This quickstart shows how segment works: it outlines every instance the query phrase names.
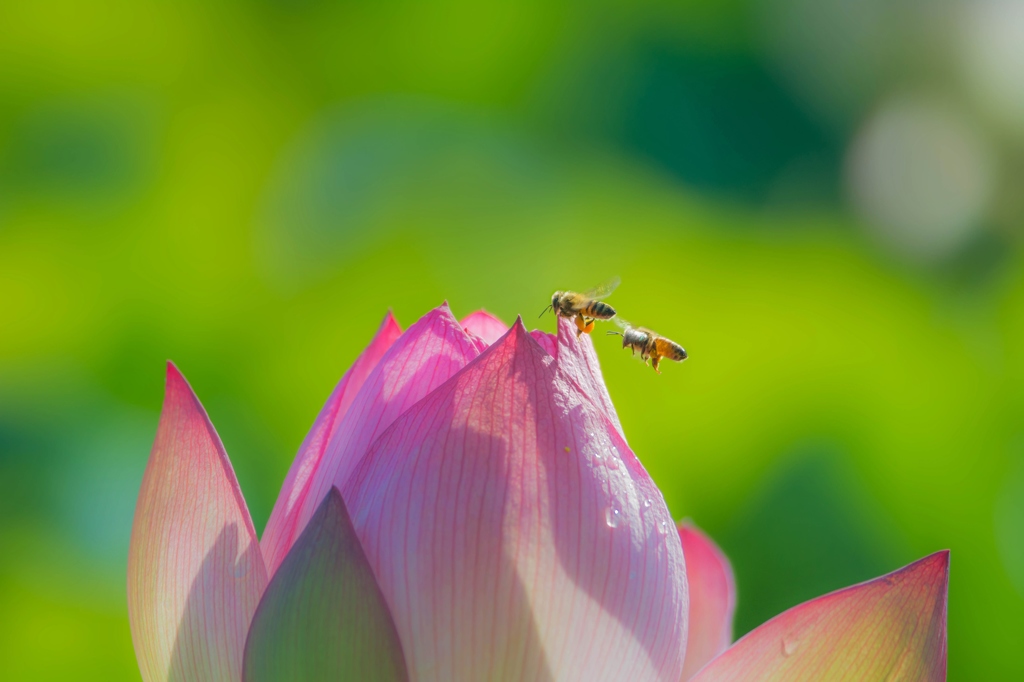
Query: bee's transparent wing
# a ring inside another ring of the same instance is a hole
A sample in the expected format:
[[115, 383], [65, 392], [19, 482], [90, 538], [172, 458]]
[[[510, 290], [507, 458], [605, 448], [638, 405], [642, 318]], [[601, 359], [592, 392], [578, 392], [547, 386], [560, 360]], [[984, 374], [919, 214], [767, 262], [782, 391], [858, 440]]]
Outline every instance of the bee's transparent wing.
[[625, 330], [634, 326], [627, 320], [626, 320], [620, 316], [617, 316], [611, 319], [617, 326], [624, 330]]
[[583, 294], [584, 298], [597, 299], [602, 299], [608, 296], [618, 287], [621, 282], [621, 277], [615, 276], [594, 287]]

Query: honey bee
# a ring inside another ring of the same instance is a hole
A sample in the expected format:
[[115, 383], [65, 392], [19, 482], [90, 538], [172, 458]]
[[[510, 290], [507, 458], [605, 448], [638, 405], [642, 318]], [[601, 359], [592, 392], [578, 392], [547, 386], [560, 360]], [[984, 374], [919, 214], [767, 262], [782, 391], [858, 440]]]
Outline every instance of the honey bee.
[[659, 365], [661, 359], [666, 358], [679, 362], [687, 359], [687, 354], [684, 348], [677, 343], [650, 330], [642, 327], [635, 327], [623, 320], [616, 319], [623, 332], [609, 331], [608, 335], [615, 334], [622, 336], [623, 340], [622, 348], [630, 347], [634, 355], [639, 351], [642, 359], [647, 363], [649, 358], [654, 370], [660, 374]]
[[578, 330], [577, 337], [584, 333], [589, 333], [593, 330], [595, 319], [606, 320], [613, 318], [616, 314], [615, 309], [601, 300], [611, 294], [617, 287], [621, 281], [619, 277], [615, 277], [583, 293], [568, 291], [557, 291], [553, 294], [551, 304], [542, 311], [541, 315], [550, 309], [558, 316], [574, 319]]

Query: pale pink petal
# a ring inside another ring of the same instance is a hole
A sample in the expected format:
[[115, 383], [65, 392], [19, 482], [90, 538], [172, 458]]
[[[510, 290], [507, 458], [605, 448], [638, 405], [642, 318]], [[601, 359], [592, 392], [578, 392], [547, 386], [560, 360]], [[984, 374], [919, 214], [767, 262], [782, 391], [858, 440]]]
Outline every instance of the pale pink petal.
[[835, 592], [792, 608], [749, 633], [703, 669], [694, 679], [701, 682], [744, 681], [895, 680], [939, 682], [946, 678], [946, 612], [949, 552], [943, 550], [880, 578]]
[[201, 404], [176, 368], [168, 363], [166, 393], [158, 429], [137, 501], [128, 560], [128, 610], [133, 642], [143, 679], [149, 682], [172, 680], [239, 680], [246, 632], [268, 578], [249, 513], [226, 453]]
[[481, 339], [488, 346], [496, 341], [508, 331], [508, 326], [494, 315], [484, 310], [479, 310], [467, 316], [461, 320], [461, 324], [467, 332]]
[[682, 521], [678, 527], [686, 563], [690, 601], [688, 637], [683, 680], [688, 680], [709, 661], [729, 647], [732, 641], [733, 619], [736, 602], [736, 591], [732, 568], [727, 558], [711, 539], [688, 521]]
[[558, 345], [557, 337], [553, 334], [548, 333], [541, 330], [530, 330], [530, 335], [551, 357], [557, 359]]
[[301, 446], [293, 462], [279, 494], [261, 540], [261, 548], [270, 576], [276, 571], [298, 533], [298, 512], [301, 502], [308, 494], [314, 473], [321, 465], [328, 443], [369, 375], [385, 353], [401, 335], [401, 330], [393, 314], [389, 311], [371, 342], [341, 379], [324, 406]]
[[620, 435], [624, 435], [618, 416], [604, 382], [598, 359], [591, 338], [587, 333], [577, 338], [577, 329], [574, 322], [564, 317], [558, 317], [558, 329], [557, 340], [558, 346], [557, 359], [559, 370], [563, 372], [573, 381], [607, 414]]
[[331, 680], [361, 682], [403, 682], [408, 679], [404, 656], [392, 618], [351, 522], [340, 493], [332, 488], [270, 582], [254, 615], [245, 647], [243, 682], [324, 681]]
[[560, 680], [615, 681], [678, 680], [682, 671], [687, 621], [687, 588], [682, 547], [661, 494], [604, 413], [579, 387], [556, 370], [554, 359], [517, 322], [509, 333], [463, 370], [398, 419], [374, 444], [342, 493], [397, 626], [412, 678], [419, 681], [480, 680]]
[[369, 446], [396, 418], [459, 370], [479, 354], [478, 347], [466, 333], [445, 304], [424, 315], [391, 345], [366, 379], [353, 402], [334, 430], [318, 465], [310, 475], [308, 484], [292, 506], [292, 520], [276, 546], [287, 552], [333, 485], [340, 489]]

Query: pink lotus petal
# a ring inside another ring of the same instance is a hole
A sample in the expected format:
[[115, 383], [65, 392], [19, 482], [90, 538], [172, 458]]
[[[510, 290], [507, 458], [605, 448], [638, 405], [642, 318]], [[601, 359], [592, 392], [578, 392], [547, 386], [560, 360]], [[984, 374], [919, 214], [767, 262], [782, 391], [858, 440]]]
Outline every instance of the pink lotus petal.
[[318, 416], [312, 428], [302, 444], [285, 480], [260, 542], [269, 575], [274, 574], [298, 533], [298, 512], [301, 501], [308, 495], [313, 476], [321, 465], [328, 443], [369, 375], [385, 353], [401, 335], [401, 330], [393, 314], [389, 311], [371, 342], [341, 379]]
[[684, 670], [682, 680], [688, 680], [707, 663], [729, 647], [732, 641], [733, 619], [736, 602], [736, 592], [733, 574], [729, 561], [712, 540], [688, 521], [682, 521], [678, 527], [686, 563], [690, 600], [688, 637]]
[[312, 472], [305, 488], [290, 507], [292, 518], [275, 546], [289, 549], [332, 486], [342, 487], [370, 445], [396, 418], [480, 354], [478, 348], [444, 304], [426, 314], [406, 331], [385, 353], [365, 381], [353, 402], [334, 430], [318, 466]]
[[620, 435], [624, 435], [618, 416], [604, 382], [598, 359], [590, 336], [586, 334], [577, 339], [577, 329], [574, 322], [559, 316], [557, 341], [558, 345], [557, 359], [559, 370], [563, 372], [573, 381], [606, 413]]
[[503, 336], [508, 330], [508, 326], [498, 318], [485, 310], [479, 310], [467, 316], [461, 320], [461, 324], [468, 333], [479, 338], [488, 346]]
[[682, 672], [686, 633], [687, 591], [682, 546], [660, 493], [603, 412], [576, 385], [557, 372], [554, 361], [517, 322], [511, 331], [463, 370], [398, 419], [372, 446], [343, 492], [359, 536], [395, 619], [413, 680], [677, 680]]
[[270, 582], [255, 613], [245, 646], [243, 682], [272, 682], [284, 680], [343, 680], [385, 682], [408, 680], [404, 656], [392, 618], [363, 551], [339, 492], [332, 488]]
[[167, 369], [166, 393], [158, 429], [137, 502], [128, 561], [128, 607], [132, 636], [142, 676], [148, 682], [171, 680], [240, 680], [243, 648], [249, 624], [268, 578], [249, 513], [226, 453], [201, 404], [182, 375], [170, 362]]
[[530, 335], [551, 357], [557, 359], [558, 347], [558, 342], [557, 337], [553, 334], [548, 333], [541, 330], [530, 330]]
[[792, 608], [749, 633], [702, 670], [694, 679], [703, 682], [734, 681], [890, 680], [941, 681], [946, 678], [946, 611], [949, 552], [941, 551], [885, 576], [823, 596]]

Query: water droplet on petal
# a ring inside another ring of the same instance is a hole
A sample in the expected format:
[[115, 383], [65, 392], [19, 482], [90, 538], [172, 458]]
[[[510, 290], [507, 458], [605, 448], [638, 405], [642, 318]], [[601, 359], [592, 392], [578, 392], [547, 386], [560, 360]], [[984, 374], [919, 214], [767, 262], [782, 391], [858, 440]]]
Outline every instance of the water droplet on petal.
[[619, 509], [613, 506], [606, 508], [605, 515], [605, 521], [608, 527], [612, 528], [616, 528], [619, 524], [621, 520], [621, 513]]
[[616, 457], [609, 455], [606, 460], [606, 464], [608, 468], [613, 470], [618, 469], [619, 465], [618, 460]]
[[642, 507], [643, 511], [647, 511], [651, 508], [653, 503], [651, 499], [651, 498], [648, 497], [643, 500]]
[[781, 650], [784, 657], [789, 657], [796, 651], [798, 644], [798, 639], [791, 637], [784, 637], [782, 640], [782, 646]]
[[659, 535], [663, 536], [667, 536], [669, 531], [669, 525], [667, 521], [663, 520], [658, 524], [658, 531]]

